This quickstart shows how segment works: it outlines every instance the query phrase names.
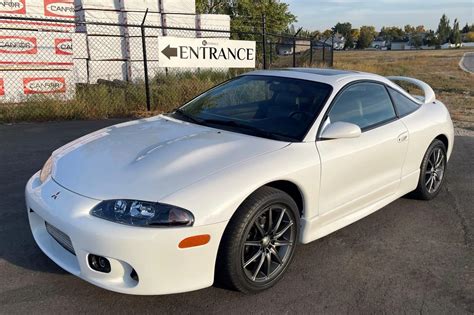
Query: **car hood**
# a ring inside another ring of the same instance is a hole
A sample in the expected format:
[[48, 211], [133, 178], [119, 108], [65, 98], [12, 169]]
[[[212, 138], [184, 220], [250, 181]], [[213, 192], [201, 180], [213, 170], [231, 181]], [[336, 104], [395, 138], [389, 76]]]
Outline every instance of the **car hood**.
[[74, 141], [57, 150], [53, 154], [54, 163], [52, 177], [59, 184], [67, 189], [90, 198], [102, 200], [122, 198], [156, 201], [229, 166], [262, 154], [280, 149], [289, 143], [220, 130], [177, 120], [164, 116], [159, 116], [151, 118], [133, 121], [109, 127], [85, 136]]

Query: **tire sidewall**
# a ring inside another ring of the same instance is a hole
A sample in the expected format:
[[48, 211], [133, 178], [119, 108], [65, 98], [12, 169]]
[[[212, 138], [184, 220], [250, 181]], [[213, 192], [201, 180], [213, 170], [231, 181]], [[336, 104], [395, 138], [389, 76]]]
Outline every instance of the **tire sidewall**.
[[[291, 263], [294, 257], [296, 245], [299, 238], [299, 230], [300, 220], [297, 206], [293, 199], [285, 193], [281, 191], [277, 191], [280, 192], [266, 198], [265, 198], [254, 204], [249, 209], [240, 209], [238, 210], [249, 211], [249, 215], [245, 217], [245, 228], [241, 229], [241, 232], [237, 241], [239, 245], [234, 247], [231, 255], [233, 260], [232, 267], [233, 271], [237, 278], [240, 287], [239, 289], [249, 293], [262, 291], [271, 287], [283, 277], [288, 267]], [[291, 248], [290, 253], [286, 262], [282, 269], [278, 273], [270, 282], [260, 283], [253, 282], [246, 276], [241, 264], [241, 252], [243, 244], [246, 240], [246, 233], [249, 229], [249, 225], [266, 209], [273, 204], [281, 204], [285, 206], [295, 225], [296, 231], [295, 242]]]
[[[443, 142], [439, 140], [434, 140], [431, 144], [427, 150], [423, 159], [422, 164], [420, 168], [420, 173], [418, 189], [422, 195], [424, 199], [429, 200], [437, 196], [438, 193], [440, 192], [445, 180], [447, 167], [447, 157], [446, 148]], [[444, 171], [442, 179], [438, 189], [431, 193], [428, 190], [425, 185], [425, 174], [427, 169], [428, 161], [432, 153], [436, 148], [440, 148], [443, 152], [444, 166]]]

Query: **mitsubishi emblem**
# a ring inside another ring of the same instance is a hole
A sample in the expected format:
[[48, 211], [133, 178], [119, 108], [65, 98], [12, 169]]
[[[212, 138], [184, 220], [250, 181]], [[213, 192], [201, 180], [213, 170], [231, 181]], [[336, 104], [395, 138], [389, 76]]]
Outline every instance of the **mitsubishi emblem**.
[[60, 193], [60, 191], [58, 191], [58, 192], [52, 195], [51, 194], [51, 198], [55, 200], [59, 197]]

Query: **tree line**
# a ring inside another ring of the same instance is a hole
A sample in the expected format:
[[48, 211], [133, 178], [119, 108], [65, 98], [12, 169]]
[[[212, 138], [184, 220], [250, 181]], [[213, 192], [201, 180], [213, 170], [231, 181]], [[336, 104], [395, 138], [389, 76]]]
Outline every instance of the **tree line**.
[[[393, 26], [383, 27], [378, 32], [374, 26], [366, 25], [354, 29], [350, 22], [339, 22], [333, 28], [322, 31], [301, 30], [299, 35], [304, 37], [325, 40], [330, 38], [336, 33], [342, 35], [345, 40], [345, 49], [367, 49], [375, 39], [381, 39], [388, 42], [397, 41], [410, 41], [413, 46], [418, 47], [425, 45], [438, 47], [448, 42], [457, 45], [463, 41], [474, 41], [474, 24], [466, 25], [461, 29], [457, 19], [451, 24], [449, 18], [443, 13], [436, 30], [428, 30], [422, 25], [415, 26], [409, 25], [402, 27]], [[228, 14], [231, 18], [231, 38], [238, 39], [244, 39], [259, 40], [258, 35], [250, 34], [261, 32], [263, 24], [262, 16], [265, 15], [267, 33], [274, 34], [287, 33], [295, 35], [296, 31], [293, 25], [297, 20], [296, 16], [290, 12], [288, 4], [278, 0], [196, 0], [196, 4], [198, 13], [219, 14]]]
[[403, 27], [393, 26], [383, 27], [377, 32], [374, 26], [362, 26], [359, 28], [353, 28], [350, 22], [338, 23], [331, 29], [326, 30], [323, 32], [316, 31], [310, 32], [311, 36], [323, 39], [331, 37], [335, 33], [342, 35], [345, 39], [345, 49], [353, 49], [351, 48], [364, 49], [370, 47], [371, 43], [376, 39], [382, 40], [387, 42], [400, 41], [410, 41], [413, 46], [420, 47], [423, 45], [438, 47], [446, 43], [450, 43], [458, 46], [463, 40], [467, 42], [474, 41], [474, 24], [466, 24], [461, 30], [458, 19], [455, 19], [452, 26], [448, 17], [444, 13], [440, 19], [436, 32], [433, 30], [427, 30], [424, 25], [413, 26], [408, 24]]

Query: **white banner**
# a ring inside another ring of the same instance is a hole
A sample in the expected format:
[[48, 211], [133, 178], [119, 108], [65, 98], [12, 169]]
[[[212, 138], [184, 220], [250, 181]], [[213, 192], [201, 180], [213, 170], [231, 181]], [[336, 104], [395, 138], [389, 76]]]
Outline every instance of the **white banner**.
[[31, 98], [44, 97], [61, 100], [72, 100], [75, 96], [75, 83], [72, 71], [0, 71], [0, 103], [13, 103], [24, 102]]
[[159, 63], [160, 67], [193, 68], [212, 68], [216, 67], [223, 68], [254, 68], [256, 61], [256, 45], [254, 41], [245, 41], [221, 39], [209, 38], [204, 39], [194, 38], [159, 37]]

